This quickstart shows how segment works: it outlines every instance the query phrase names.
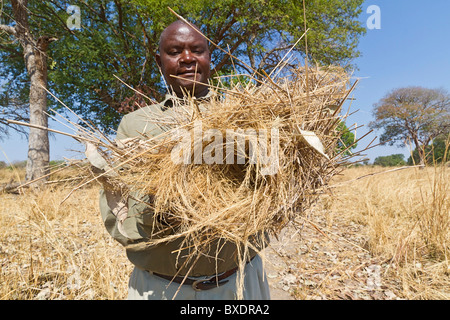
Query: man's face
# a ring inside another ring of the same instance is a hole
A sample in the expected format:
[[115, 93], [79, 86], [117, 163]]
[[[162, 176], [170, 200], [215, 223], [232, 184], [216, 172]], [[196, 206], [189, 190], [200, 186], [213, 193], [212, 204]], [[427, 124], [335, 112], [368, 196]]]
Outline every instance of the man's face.
[[[197, 31], [185, 24], [173, 24], [167, 28], [161, 38], [160, 49], [160, 53], [156, 57], [158, 63], [169, 87], [171, 87], [178, 96], [182, 96], [186, 90], [197, 97], [204, 96], [208, 91], [208, 87], [192, 81], [193, 80], [207, 84], [210, 76], [210, 54], [207, 42]], [[177, 76], [178, 78], [172, 77], [171, 75]]]

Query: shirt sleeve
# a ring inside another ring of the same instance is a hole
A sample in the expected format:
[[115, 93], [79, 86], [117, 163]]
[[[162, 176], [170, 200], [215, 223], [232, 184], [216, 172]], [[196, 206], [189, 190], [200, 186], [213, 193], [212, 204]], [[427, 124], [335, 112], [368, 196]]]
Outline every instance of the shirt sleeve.
[[101, 216], [106, 229], [111, 236], [121, 244], [125, 246], [128, 245], [131, 239], [128, 239], [126, 235], [122, 234], [119, 230], [118, 225], [118, 221], [117, 216], [113, 214], [112, 209], [108, 203], [107, 195], [113, 193], [110, 191], [105, 191], [104, 189], [100, 189], [99, 198], [99, 203]]
[[[157, 231], [160, 235], [161, 227], [161, 223], [155, 219], [154, 211], [151, 207], [151, 197], [148, 195], [143, 195], [136, 191], [131, 191], [126, 197], [117, 190], [109, 190], [109, 188], [101, 188], [99, 196], [99, 206], [103, 222], [109, 234], [122, 245], [126, 246], [139, 241], [152, 238]], [[124, 139], [132, 137], [128, 129], [129, 117], [124, 116], [121, 121], [117, 131], [116, 139]]]
[[129, 138], [130, 136], [128, 128], [128, 118], [126, 114], [121, 120], [117, 130], [116, 140], [117, 139], [119, 140]]
[[110, 190], [100, 189], [99, 202], [100, 210], [103, 222], [109, 234], [120, 243], [125, 246], [145, 240], [154, 239], [157, 233], [160, 237], [169, 233], [160, 231], [164, 229], [168, 231], [166, 226], [156, 217], [151, 207], [150, 196], [137, 194], [132, 192], [125, 200], [119, 192], [116, 193]]

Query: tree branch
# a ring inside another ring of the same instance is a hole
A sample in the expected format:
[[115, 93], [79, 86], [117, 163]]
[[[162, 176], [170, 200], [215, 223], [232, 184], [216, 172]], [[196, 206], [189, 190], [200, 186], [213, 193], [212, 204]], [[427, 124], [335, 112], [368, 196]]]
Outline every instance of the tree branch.
[[[222, 60], [217, 63], [215, 67], [216, 70], [219, 71], [225, 66], [228, 61], [228, 60], [235, 50], [244, 42], [244, 38], [243, 37], [234, 43], [233, 47], [229, 48], [228, 53], [222, 57]], [[246, 69], [248, 69], [247, 67]]]
[[[73, 35], [75, 35], [75, 32], [68, 27], [66, 22], [62, 19], [52, 7], [47, 4], [46, 3], [45, 7], [48, 11], [51, 16], [55, 17], [57, 21], [62, 27], [62, 28]], [[35, 16], [39, 16], [37, 14], [30, 11], [30, 14]], [[58, 7], [59, 7], [58, 4], [54, 3], [55, 2], [49, 1], [53, 4]], [[46, 19], [46, 17], [42, 17], [40, 18]]]
[[15, 27], [13, 27], [6, 25], [0, 24], [0, 31], [2, 31], [14, 36], [16, 36], [17, 35]]

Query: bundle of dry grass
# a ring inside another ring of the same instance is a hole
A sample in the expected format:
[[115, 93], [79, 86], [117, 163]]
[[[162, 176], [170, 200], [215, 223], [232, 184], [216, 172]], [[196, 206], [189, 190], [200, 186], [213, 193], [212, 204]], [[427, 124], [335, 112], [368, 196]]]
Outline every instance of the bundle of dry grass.
[[[205, 104], [188, 97], [177, 102], [170, 117], [162, 119], [150, 116], [146, 120], [156, 123], [164, 130], [164, 134], [141, 141], [134, 140], [120, 143], [121, 149], [114, 144], [106, 145], [105, 158], [115, 173], [111, 182], [115, 187], [151, 196], [153, 200], [149, 205], [164, 224], [156, 228], [148, 244], [166, 242], [183, 237], [183, 247], [194, 247], [197, 254], [206, 251], [209, 244], [218, 238], [257, 249], [249, 240], [267, 233], [275, 236], [291, 221], [304, 213], [323, 191], [330, 179], [339, 172], [342, 164], [342, 157], [336, 154], [338, 142], [342, 133], [336, 128], [343, 118], [339, 115], [342, 106], [351, 91], [349, 74], [339, 68], [299, 68], [293, 69], [288, 77], [274, 79], [268, 78], [264, 81], [248, 81], [245, 85], [239, 82], [231, 87], [220, 82], [212, 88], [216, 94]], [[167, 234], [167, 222], [172, 230]]]

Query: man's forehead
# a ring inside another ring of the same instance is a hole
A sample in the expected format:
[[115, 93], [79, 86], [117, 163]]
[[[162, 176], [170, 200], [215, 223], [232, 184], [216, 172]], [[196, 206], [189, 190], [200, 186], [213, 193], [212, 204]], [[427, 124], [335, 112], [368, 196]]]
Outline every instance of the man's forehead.
[[167, 27], [162, 33], [160, 39], [160, 46], [169, 41], [203, 41], [207, 46], [207, 40], [196, 30], [192, 27], [181, 21], [176, 21]]

